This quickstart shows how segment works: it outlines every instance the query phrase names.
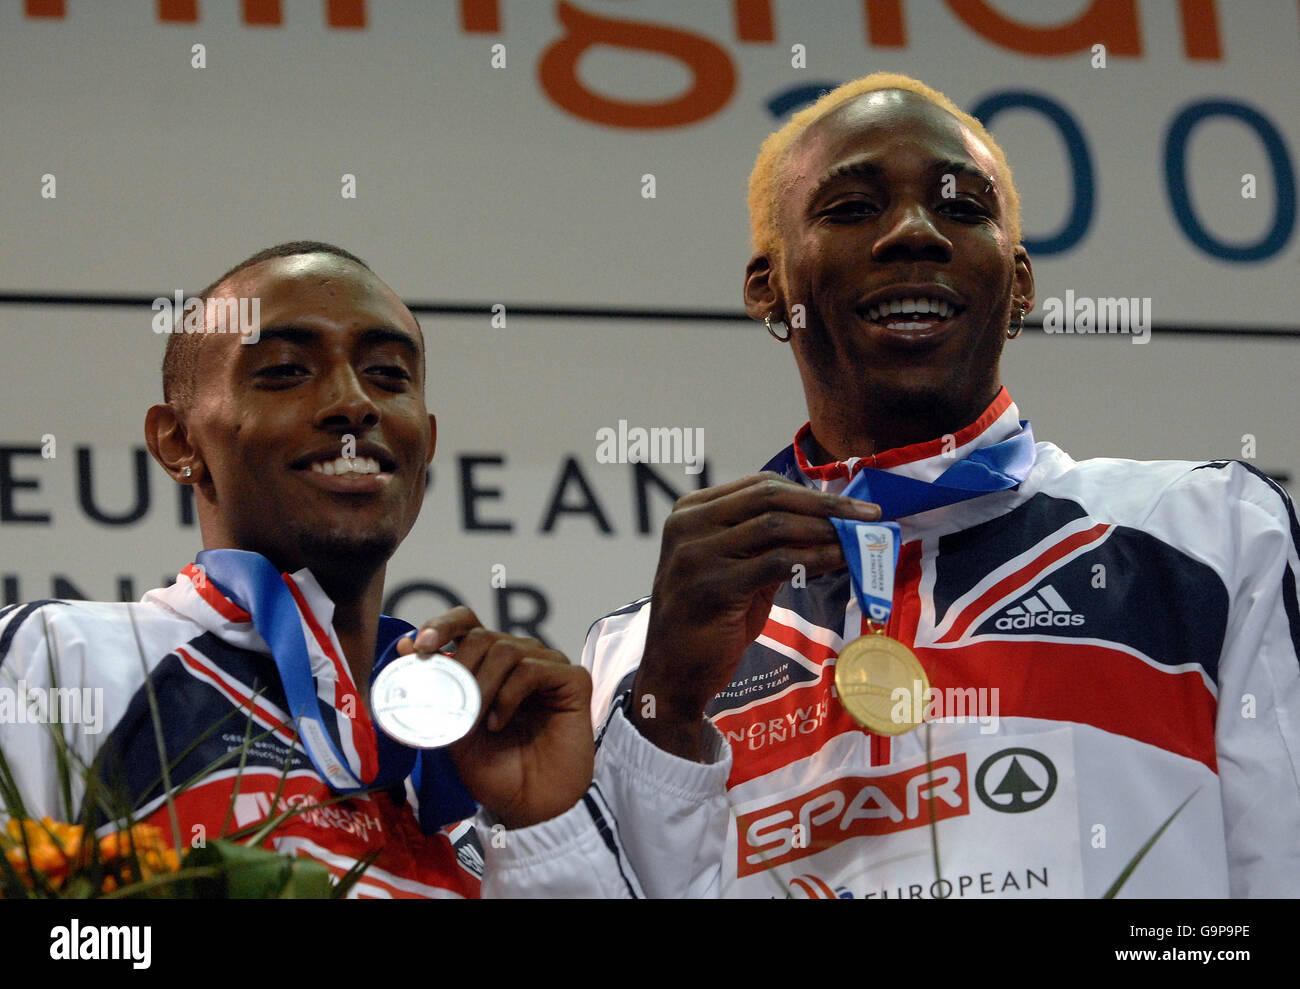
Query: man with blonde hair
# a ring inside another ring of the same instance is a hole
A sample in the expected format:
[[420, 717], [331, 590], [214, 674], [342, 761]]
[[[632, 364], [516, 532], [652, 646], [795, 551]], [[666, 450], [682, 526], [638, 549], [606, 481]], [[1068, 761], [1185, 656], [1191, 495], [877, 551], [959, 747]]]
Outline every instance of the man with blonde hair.
[[[1019, 202], [1005, 156], [980, 124], [934, 90], [903, 76], [878, 74], [842, 86], [797, 115], [764, 143], [749, 183], [754, 250], [743, 284], [747, 312], [794, 351], [810, 419], [762, 472], [683, 496], [667, 521], [652, 596], [595, 623], [582, 658], [594, 677], [596, 719], [620, 709], [655, 745], [688, 759], [715, 759], [719, 732], [733, 753], [729, 793], [733, 816], [717, 884], [726, 895], [921, 898], [1290, 895], [1300, 894], [1300, 611], [1296, 596], [1300, 526], [1283, 489], [1246, 464], [1074, 460], [1051, 443], [1037, 442], [1000, 379], [1001, 349], [1019, 334], [1035, 296], [1032, 264], [1020, 240]], [[678, 895], [713, 891], [697, 878]]]

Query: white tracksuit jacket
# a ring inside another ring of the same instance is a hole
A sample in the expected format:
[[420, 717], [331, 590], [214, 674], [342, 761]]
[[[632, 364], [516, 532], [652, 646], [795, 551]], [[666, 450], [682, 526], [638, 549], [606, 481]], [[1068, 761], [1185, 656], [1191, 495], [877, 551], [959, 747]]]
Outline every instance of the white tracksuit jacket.
[[[138, 604], [43, 600], [0, 609], [0, 747], [14, 772], [27, 816], [75, 820], [84, 791], [77, 773], [68, 807], [58, 781], [51, 715], [61, 715], [68, 748], [88, 764], [104, 747], [118, 755], [139, 819], [157, 824], [169, 841], [173, 833], [164, 797], [145, 672], [157, 699], [182, 842], [229, 833], [293, 806], [306, 809], [278, 828], [267, 847], [320, 860], [339, 876], [370, 851], [381, 850], [352, 895], [395, 898], [501, 896], [618, 897], [643, 895], [637, 876], [697, 872], [696, 859], [717, 863], [726, 816], [724, 784], [731, 759], [718, 736], [712, 766], [685, 761], [657, 750], [620, 716], [612, 720], [598, 753], [595, 782], [582, 801], [557, 819], [507, 832], [486, 816], [426, 833], [419, 826], [417, 794], [410, 783], [336, 803], [293, 732], [282, 685], [268, 648], [244, 611], [190, 565], [170, 588], [149, 591]], [[333, 606], [307, 569], [292, 575], [319, 700], [327, 729], [359, 779], [373, 779], [378, 755], [375, 729], [358, 698], [331, 623]], [[380, 654], [411, 626], [385, 617], [380, 628]], [[237, 763], [247, 728], [255, 738], [241, 775]], [[224, 757], [226, 762], [194, 786], [186, 782]], [[636, 821], [629, 836], [622, 822]]]
[[[745, 651], [734, 680], [705, 711], [733, 749], [728, 795], [733, 809], [720, 874], [655, 891], [672, 896], [720, 891], [729, 896], [866, 897], [1101, 897], [1176, 808], [1188, 801], [1118, 893], [1136, 897], [1300, 896], [1300, 609], [1297, 604], [1299, 526], [1290, 500], [1277, 484], [1242, 463], [1074, 461], [1051, 443], [1038, 442], [1033, 470], [1020, 487], [901, 519], [902, 545], [888, 634], [914, 648], [933, 687], [924, 700], [927, 725], [893, 738], [871, 734], [853, 723], [834, 692], [834, 662], [843, 645], [865, 630], [846, 569], [780, 588], [762, 635]], [[594, 679], [596, 721], [628, 690], [642, 651], [652, 601], [644, 599], [595, 623], [582, 656]], [[879, 454], [868, 465], [930, 481], [970, 451], [1005, 439], [1017, 430], [1018, 412], [1004, 389], [983, 416], [944, 445], [938, 440]], [[804, 483], [839, 491], [857, 463], [811, 466], [797, 440], [768, 466]]]

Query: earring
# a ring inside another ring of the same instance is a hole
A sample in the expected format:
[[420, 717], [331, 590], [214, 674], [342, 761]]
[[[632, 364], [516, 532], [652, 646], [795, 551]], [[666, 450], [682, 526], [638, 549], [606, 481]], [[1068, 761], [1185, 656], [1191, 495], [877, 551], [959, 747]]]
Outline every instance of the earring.
[[1007, 332], [1007, 339], [1014, 339], [1019, 336], [1023, 329], [1024, 325], [1025, 308], [1022, 306], [1017, 308], [1016, 312], [1017, 322], [1012, 326], [1015, 328], [1009, 328]]
[[191, 478], [193, 472], [191, 466], [186, 466], [182, 473], [183, 477], [187, 479]]
[[790, 338], [790, 331], [788, 326], [786, 327], [787, 331], [785, 336], [779, 336], [773, 327], [771, 315], [769, 314], [764, 317], [764, 323], [770, 335], [779, 342], [787, 342]]

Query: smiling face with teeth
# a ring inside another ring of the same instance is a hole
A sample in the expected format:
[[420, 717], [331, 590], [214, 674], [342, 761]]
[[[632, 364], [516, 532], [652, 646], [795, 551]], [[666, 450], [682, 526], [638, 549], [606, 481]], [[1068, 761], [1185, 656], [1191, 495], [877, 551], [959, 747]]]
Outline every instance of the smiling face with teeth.
[[825, 455], [841, 459], [926, 440], [959, 430], [978, 418], [1000, 389], [999, 359], [1013, 308], [1033, 308], [1033, 274], [1025, 248], [1010, 242], [992, 154], [954, 116], [915, 93], [899, 90], [876, 90], [847, 101], [807, 127], [785, 161], [780, 254], [756, 254], [747, 268], [745, 299], [751, 317], [789, 318], [794, 305], [803, 304], [805, 326], [791, 325], [791, 342], [802, 377], [814, 437]]
[[261, 553], [286, 572], [308, 567], [337, 603], [382, 584], [385, 563], [411, 529], [423, 501], [426, 469], [434, 453], [435, 421], [425, 407], [423, 339], [412, 314], [393, 292], [369, 270], [334, 254], [314, 253], [265, 260], [233, 275], [215, 294], [260, 298], [261, 339], [245, 345], [236, 334], [205, 334], [193, 404], [170, 424], [167, 412], [150, 425], [151, 447], [165, 467], [173, 461], [194, 466], [197, 507], [205, 548], [237, 548]]

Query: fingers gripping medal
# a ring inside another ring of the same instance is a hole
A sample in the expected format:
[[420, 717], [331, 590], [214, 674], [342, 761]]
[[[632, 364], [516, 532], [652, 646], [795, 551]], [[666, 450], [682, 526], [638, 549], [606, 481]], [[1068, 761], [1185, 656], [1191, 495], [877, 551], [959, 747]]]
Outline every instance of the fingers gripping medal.
[[[914, 653], [904, 644], [885, 635], [882, 626], [846, 644], [836, 660], [835, 685], [841, 703], [858, 724], [880, 735], [899, 735], [915, 729], [921, 722], [921, 701], [929, 690], [927, 673]], [[886, 622], [891, 612], [894, 580], [900, 540], [899, 527], [894, 523], [865, 523], [832, 518], [843, 544], [855, 593], [869, 625]]]
[[398, 742], [412, 747], [429, 749], [447, 746], [466, 736], [476, 724], [481, 704], [481, 695], [473, 675], [446, 652], [454, 651], [449, 645], [442, 653], [426, 656], [410, 653], [391, 662], [375, 677], [371, 693], [371, 707], [377, 724], [387, 734]]

